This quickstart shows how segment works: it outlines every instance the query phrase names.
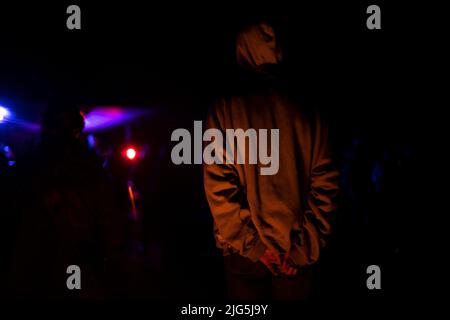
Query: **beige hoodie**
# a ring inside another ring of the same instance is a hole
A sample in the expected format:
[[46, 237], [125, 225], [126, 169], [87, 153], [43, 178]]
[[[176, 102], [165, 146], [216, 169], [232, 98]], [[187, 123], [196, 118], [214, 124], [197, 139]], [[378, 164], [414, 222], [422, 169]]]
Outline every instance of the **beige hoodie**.
[[[261, 175], [261, 164], [233, 164], [229, 163], [204, 165], [204, 183], [206, 194], [214, 220], [216, 241], [219, 248], [223, 249], [225, 255], [236, 252], [256, 262], [267, 248], [278, 254], [288, 253], [299, 267], [317, 262], [321, 248], [325, 245], [327, 237], [330, 233], [330, 220], [335, 210], [335, 198], [338, 188], [338, 172], [332, 166], [328, 143], [327, 128], [317, 114], [304, 111], [281, 90], [265, 86], [259, 90], [254, 90], [248, 94], [221, 99], [210, 111], [207, 121], [208, 128], [217, 128], [225, 134], [225, 129], [279, 129], [279, 171], [273, 175]], [[281, 57], [273, 30], [268, 24], [262, 23], [246, 29], [237, 39], [237, 56], [239, 64], [248, 69], [259, 70], [263, 65], [280, 63]]]

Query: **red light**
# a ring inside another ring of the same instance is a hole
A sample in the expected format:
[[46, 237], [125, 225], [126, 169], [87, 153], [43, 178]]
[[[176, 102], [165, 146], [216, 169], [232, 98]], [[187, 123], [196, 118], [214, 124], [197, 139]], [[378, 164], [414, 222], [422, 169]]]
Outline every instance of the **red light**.
[[135, 158], [137, 154], [136, 150], [133, 148], [128, 148], [126, 151], [126, 157], [130, 160], [136, 159]]

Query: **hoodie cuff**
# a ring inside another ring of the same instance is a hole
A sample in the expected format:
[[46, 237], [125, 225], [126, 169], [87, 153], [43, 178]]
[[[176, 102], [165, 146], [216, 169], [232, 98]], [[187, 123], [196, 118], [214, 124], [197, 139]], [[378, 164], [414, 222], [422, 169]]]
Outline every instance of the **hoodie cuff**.
[[265, 244], [260, 240], [258, 240], [254, 246], [247, 252], [245, 256], [254, 262], [258, 262], [260, 257], [262, 256], [267, 248]]

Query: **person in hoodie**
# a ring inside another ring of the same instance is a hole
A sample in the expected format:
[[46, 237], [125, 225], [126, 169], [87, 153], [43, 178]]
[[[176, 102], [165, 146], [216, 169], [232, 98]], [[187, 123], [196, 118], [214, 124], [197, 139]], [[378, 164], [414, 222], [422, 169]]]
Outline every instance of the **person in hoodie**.
[[314, 265], [317, 261], [331, 233], [331, 223], [336, 207], [335, 199], [338, 189], [338, 172], [333, 166], [327, 127], [319, 113], [303, 106], [287, 84], [276, 77], [277, 67], [282, 60], [282, 51], [272, 26], [264, 21], [247, 28], [240, 33], [237, 40], [237, 62], [250, 74], [243, 89], [237, 94], [221, 98], [211, 109], [207, 118], [207, 127], [218, 129], [223, 133], [228, 129], [279, 129], [279, 149], [272, 148], [272, 152], [279, 152], [279, 171], [272, 175], [260, 175], [261, 164], [212, 163], [204, 165], [204, 184], [206, 195], [214, 221], [216, 244], [224, 253], [229, 298], [234, 299], [303, 299], [311, 297]]

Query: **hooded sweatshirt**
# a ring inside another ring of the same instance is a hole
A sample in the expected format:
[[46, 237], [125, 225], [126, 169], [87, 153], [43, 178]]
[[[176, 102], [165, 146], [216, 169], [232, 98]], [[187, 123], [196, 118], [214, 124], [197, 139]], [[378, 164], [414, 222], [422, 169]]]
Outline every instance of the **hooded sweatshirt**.
[[[312, 264], [317, 261], [321, 250], [331, 232], [330, 221], [336, 208], [335, 199], [338, 188], [338, 172], [334, 169], [330, 152], [327, 127], [317, 113], [304, 109], [290, 93], [281, 86], [271, 81], [258, 81], [246, 92], [220, 99], [210, 111], [207, 120], [207, 126], [222, 131], [224, 138], [227, 129], [256, 129], [279, 130], [279, 150], [270, 145], [269, 152], [279, 152], [279, 167], [277, 173], [270, 175], [262, 175], [260, 169], [267, 166], [260, 163], [252, 164], [247, 161], [242, 164], [231, 161], [204, 165], [204, 184], [206, 195], [214, 220], [214, 227], [217, 246], [222, 249], [225, 255], [236, 253], [257, 262], [267, 248], [277, 254], [289, 254], [295, 264], [299, 267]], [[272, 78], [267, 71], [280, 62], [282, 58], [272, 27], [264, 22], [242, 31], [237, 40], [237, 61], [244, 69], [253, 71], [257, 78], [262, 79]], [[224, 148], [225, 157], [230, 156], [228, 151]]]

